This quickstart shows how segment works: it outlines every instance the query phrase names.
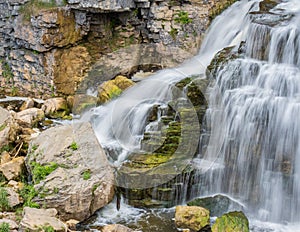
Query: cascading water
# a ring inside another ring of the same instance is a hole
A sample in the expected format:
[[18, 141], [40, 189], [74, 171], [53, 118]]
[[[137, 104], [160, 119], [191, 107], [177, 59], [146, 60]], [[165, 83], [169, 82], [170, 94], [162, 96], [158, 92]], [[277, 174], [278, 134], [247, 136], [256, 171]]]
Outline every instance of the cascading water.
[[[207, 66], [216, 53], [225, 47], [232, 46], [232, 51], [244, 50], [244, 54], [240, 58], [229, 61], [215, 72], [215, 83], [209, 91], [209, 108], [206, 115], [207, 129], [200, 142], [200, 153], [196, 163], [201, 167], [211, 167], [210, 174], [198, 185], [203, 186], [194, 192], [204, 195], [219, 193], [225, 193], [245, 203], [249, 211], [254, 213], [258, 219], [283, 223], [283, 221], [300, 222], [300, 184], [298, 179], [300, 174], [300, 121], [296, 119], [300, 113], [300, 74], [299, 70], [300, 56], [300, 27], [297, 23], [300, 17], [300, 2], [296, 0], [284, 1], [269, 12], [259, 12], [259, 6], [260, 0], [249, 1], [245, 0], [236, 3], [214, 20], [200, 50], [199, 55], [177, 68], [161, 71], [127, 91], [117, 100], [95, 109], [91, 119], [98, 138], [103, 147], [109, 151], [110, 157], [117, 165], [125, 161], [128, 155], [141, 149], [141, 138], [145, 129], [147, 116], [153, 105], [169, 102], [172, 98], [172, 84], [190, 75], [204, 73]], [[212, 162], [222, 168], [213, 169]], [[240, 46], [242, 41], [246, 41], [244, 45]], [[209, 140], [207, 145], [207, 136]]]
[[281, 222], [285, 221], [300, 222], [300, 184], [299, 180], [300, 170], [300, 122], [297, 118], [300, 112], [300, 99], [299, 40], [300, 36], [299, 17], [300, 1], [286, 1], [269, 12], [251, 14], [252, 21], [245, 39], [245, 56], [231, 61], [217, 71], [216, 80], [210, 94], [210, 108], [207, 116], [210, 120], [211, 133], [209, 145], [205, 157], [214, 160], [225, 167], [216, 175], [216, 173], [207, 180], [210, 184], [205, 194], [220, 192], [226, 193], [248, 204], [248, 210], [252, 210], [262, 220]]

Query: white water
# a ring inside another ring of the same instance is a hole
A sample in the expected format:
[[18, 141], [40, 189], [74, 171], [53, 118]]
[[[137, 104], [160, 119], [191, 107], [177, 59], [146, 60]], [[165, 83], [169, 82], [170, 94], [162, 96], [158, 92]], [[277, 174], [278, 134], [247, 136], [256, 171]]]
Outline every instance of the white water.
[[[209, 108], [206, 121], [210, 124], [210, 140], [206, 153], [199, 156], [205, 162], [215, 162], [219, 165], [227, 167], [207, 180], [209, 184], [206, 189], [200, 189], [203, 194], [225, 193], [245, 203], [248, 207], [249, 212], [256, 216], [256, 220], [280, 223], [289, 222], [296, 223], [300, 221], [300, 185], [299, 181], [300, 169], [300, 122], [298, 118], [300, 114], [300, 73], [298, 68], [300, 63], [300, 49], [299, 20], [300, 0], [286, 1], [275, 9], [273, 13], [295, 13], [295, 17], [271, 27], [251, 22], [248, 12], [257, 10], [259, 0], [248, 1], [244, 0], [235, 4], [214, 20], [198, 56], [175, 69], [169, 69], [161, 71], [127, 91], [117, 100], [95, 109], [92, 121], [98, 138], [103, 147], [110, 151], [110, 156], [117, 166], [124, 161], [130, 152], [138, 152], [148, 113], [152, 105], [159, 103], [167, 103], [171, 98], [171, 84], [189, 75], [203, 73], [216, 52], [227, 46], [239, 45], [241, 41], [246, 41], [246, 58], [236, 60], [231, 62], [222, 70], [218, 72], [215, 86], [210, 91]], [[299, 225], [281, 226], [277, 224], [255, 222], [256, 226], [252, 226], [252, 231], [300, 231]]]
[[[300, 223], [300, 127], [300, 79], [299, 60], [300, 50], [300, 27], [299, 23], [300, 9], [300, 1], [291, 1], [280, 5], [272, 11], [280, 14], [281, 19], [270, 27], [269, 22], [278, 17], [273, 15], [264, 16], [264, 20], [259, 19], [250, 24], [248, 32], [245, 38], [246, 42], [246, 57], [229, 62], [223, 69], [218, 71], [216, 82], [210, 93], [210, 108], [207, 115], [211, 130], [210, 142], [206, 154], [200, 154], [205, 159], [214, 160], [225, 167], [216, 177], [216, 173], [207, 180], [210, 184], [205, 193], [223, 192], [243, 201], [248, 207], [249, 212], [256, 216], [259, 220], [280, 223], [287, 222]], [[285, 15], [291, 12], [296, 16], [292, 18]], [[300, 226], [297, 225], [294, 231], [300, 231]]]

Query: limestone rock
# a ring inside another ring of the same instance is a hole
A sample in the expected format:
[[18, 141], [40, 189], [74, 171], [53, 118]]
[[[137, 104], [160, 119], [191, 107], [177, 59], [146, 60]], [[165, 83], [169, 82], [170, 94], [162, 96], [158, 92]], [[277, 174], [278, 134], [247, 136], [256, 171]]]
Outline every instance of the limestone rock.
[[1, 165], [0, 166], [0, 170], [3, 174], [7, 180], [12, 180], [12, 179], [16, 180], [19, 179], [22, 172], [24, 168], [24, 157], [18, 157], [13, 159], [9, 162], [5, 163]]
[[[51, 163], [56, 163], [59, 167], [38, 184], [35, 184], [35, 188], [45, 195], [41, 198], [37, 197], [35, 201], [48, 207], [55, 208], [58, 210], [60, 217], [64, 220], [75, 219], [81, 221], [89, 217], [97, 210], [104, 206], [113, 199], [114, 193], [114, 178], [113, 171], [109, 164], [104, 151], [99, 144], [89, 123], [82, 123], [78, 124], [60, 126], [51, 128], [43, 132], [36, 138], [32, 141], [29, 155], [27, 155], [26, 160], [28, 166], [31, 170], [33, 161], [41, 165], [45, 165]], [[37, 149], [32, 150], [33, 146]]]
[[88, 70], [92, 60], [90, 55], [88, 51], [85, 47], [79, 45], [67, 49], [59, 50], [55, 51], [54, 56], [56, 61], [54, 65], [54, 83], [56, 87], [56, 91], [63, 94], [68, 95], [73, 95], [77, 89], [77, 85], [83, 80], [87, 71]]
[[111, 225], [107, 225], [102, 228], [101, 232], [133, 232], [135, 231], [123, 225], [117, 224], [113, 224]]
[[20, 204], [21, 202], [19, 195], [13, 188], [7, 187], [5, 189], [7, 192], [8, 196], [8, 200], [10, 207], [14, 207]]
[[32, 231], [39, 231], [42, 227], [47, 226], [51, 226], [56, 231], [67, 231], [67, 227], [66, 226], [63, 222], [56, 218], [57, 214], [57, 210], [53, 208], [49, 209], [40, 209], [25, 207], [23, 211], [23, 217], [20, 223], [20, 226], [23, 232], [27, 230]]
[[17, 134], [18, 129], [18, 125], [14, 122], [13, 118], [9, 112], [1, 107], [0, 108], [0, 148], [5, 145], [12, 141], [15, 141]]
[[27, 109], [17, 113], [15, 117], [17, 122], [21, 125], [23, 126], [30, 127], [36, 127], [38, 122], [42, 121], [44, 119], [45, 115], [43, 111], [43, 110], [36, 108], [31, 108]]
[[68, 0], [68, 2], [72, 8], [81, 9], [83, 9], [88, 10], [86, 9], [96, 10], [104, 12], [105, 11], [116, 12], [129, 11], [130, 9], [135, 7], [134, 1], [132, 0], [122, 0], [124, 1], [110, 0], [105, 1], [97, 0], [86, 0], [88, 1], [82, 0]]
[[42, 109], [47, 117], [56, 118], [62, 117], [68, 114], [69, 112], [69, 110], [67, 102], [64, 98], [58, 97], [60, 98], [52, 98], [45, 101], [43, 107], [42, 105]]
[[221, 217], [217, 218], [216, 222], [215, 223], [212, 227], [212, 232], [217, 232], [221, 231], [228, 232], [249, 232], [249, 223], [247, 218], [244, 214], [243, 212], [239, 211], [234, 211], [236, 212], [232, 212], [225, 214]]
[[198, 231], [210, 223], [210, 218], [209, 211], [206, 209], [201, 207], [193, 206], [178, 206], [176, 207], [175, 218], [175, 222], [177, 227], [180, 228], [186, 228], [190, 229], [194, 231]]
[[27, 98], [29, 99], [26, 99], [23, 103], [20, 108], [20, 111], [27, 110], [25, 109], [33, 108], [35, 103], [34, 104], [34, 100], [31, 98]]

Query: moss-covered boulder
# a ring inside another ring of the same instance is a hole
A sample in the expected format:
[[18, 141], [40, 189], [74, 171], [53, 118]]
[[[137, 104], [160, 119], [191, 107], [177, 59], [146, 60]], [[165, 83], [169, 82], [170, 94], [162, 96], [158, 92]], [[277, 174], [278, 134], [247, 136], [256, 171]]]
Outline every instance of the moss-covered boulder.
[[212, 227], [212, 232], [249, 232], [249, 223], [247, 218], [242, 211], [235, 211], [233, 212], [232, 212], [225, 214], [216, 220], [215, 224]]
[[130, 154], [126, 162], [118, 169], [117, 182], [118, 186], [121, 186], [120, 190], [123, 195], [132, 205], [145, 207], [162, 206], [173, 206], [180, 202], [179, 198], [175, 196], [177, 192], [185, 191], [189, 194], [192, 180], [195, 172], [190, 163], [191, 160], [197, 152], [200, 133], [200, 127], [207, 105], [205, 98], [205, 89], [208, 83], [206, 79], [195, 77], [189, 77], [175, 84], [172, 90], [173, 98], [168, 104], [156, 105], [149, 111], [148, 119], [148, 123], [155, 124], [155, 129], [147, 130], [144, 134], [141, 143], [141, 148], [142, 152]]
[[189, 229], [193, 231], [198, 231], [210, 224], [210, 215], [208, 210], [204, 208], [195, 206], [176, 206], [175, 217], [175, 222], [177, 227], [183, 229]]
[[64, 98], [60, 97], [55, 97], [57, 98], [51, 98], [46, 100], [43, 105], [42, 108], [42, 109], [45, 113], [46, 116], [50, 118], [63, 118], [69, 115], [70, 111], [69, 107], [66, 100]]
[[119, 96], [123, 91], [133, 85], [134, 85], [134, 82], [124, 76], [118, 75], [115, 79], [107, 81], [101, 84], [98, 89], [98, 102], [99, 104], [103, 104], [109, 101], [114, 98]]

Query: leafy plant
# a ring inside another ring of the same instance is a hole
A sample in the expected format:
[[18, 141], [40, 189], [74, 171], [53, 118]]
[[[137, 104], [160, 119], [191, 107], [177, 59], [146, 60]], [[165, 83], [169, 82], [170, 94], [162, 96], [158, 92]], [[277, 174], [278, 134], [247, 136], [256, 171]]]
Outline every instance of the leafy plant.
[[23, 198], [24, 202], [23, 206], [27, 206], [33, 208], [38, 208], [41, 206], [38, 203], [32, 202], [33, 198], [37, 196], [38, 194], [38, 193], [35, 189], [33, 185], [31, 185], [25, 184], [23, 188], [20, 191], [20, 196]]
[[87, 180], [91, 178], [91, 171], [89, 170], [87, 170], [83, 172], [82, 176], [84, 180]]
[[189, 18], [188, 12], [182, 11], [180, 11], [177, 15], [175, 19], [174, 18], [175, 22], [182, 24], [188, 24], [192, 22], [192, 19]]
[[8, 199], [8, 194], [5, 188], [1, 187], [0, 190], [0, 207], [1, 211], [6, 211], [10, 209], [10, 205]]
[[0, 232], [9, 232], [10, 231], [10, 227], [9, 223], [5, 222], [4, 222], [0, 224]]
[[35, 183], [37, 184], [47, 176], [51, 173], [58, 168], [59, 165], [58, 164], [53, 162], [48, 165], [42, 165], [36, 162], [31, 162], [32, 170], [32, 178], [34, 182]]
[[71, 149], [75, 151], [76, 150], [78, 150], [79, 146], [78, 145], [75, 141], [73, 141], [70, 146]]

